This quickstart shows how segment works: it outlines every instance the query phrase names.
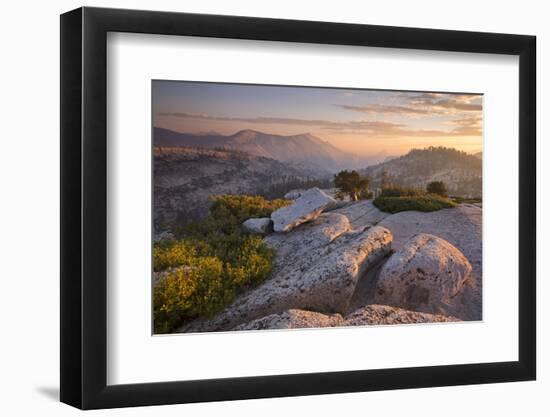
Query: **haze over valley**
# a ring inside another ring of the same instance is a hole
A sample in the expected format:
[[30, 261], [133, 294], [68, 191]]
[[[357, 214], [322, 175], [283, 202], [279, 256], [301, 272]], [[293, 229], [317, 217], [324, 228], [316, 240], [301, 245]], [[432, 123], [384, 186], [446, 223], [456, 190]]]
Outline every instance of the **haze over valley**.
[[223, 135], [214, 133], [196, 134], [180, 133], [156, 127], [154, 131], [154, 145], [162, 147], [196, 147], [240, 151], [251, 155], [273, 159], [287, 164], [315, 176], [325, 176], [343, 169], [355, 169], [367, 166], [369, 162], [366, 158], [362, 158], [351, 153], [344, 152], [328, 142], [308, 133], [286, 136], [267, 133], [248, 129], [239, 131], [232, 135]]
[[423, 188], [431, 181], [444, 181], [453, 195], [470, 198], [482, 196], [482, 160], [477, 156], [447, 148], [414, 149], [402, 156], [387, 158], [382, 162], [369, 165], [367, 160], [342, 151], [330, 144], [310, 134], [286, 136], [270, 134], [251, 130], [242, 130], [233, 135], [226, 136], [214, 133], [200, 134], [187, 134], [156, 127], [154, 131], [154, 176], [155, 225], [159, 226], [176, 221], [183, 224], [205, 217], [211, 195], [234, 194], [256, 194], [271, 198], [282, 198], [288, 191], [314, 186], [334, 188], [333, 178], [335, 173], [342, 170], [357, 170], [371, 179], [371, 188], [380, 188], [383, 173], [395, 185]]

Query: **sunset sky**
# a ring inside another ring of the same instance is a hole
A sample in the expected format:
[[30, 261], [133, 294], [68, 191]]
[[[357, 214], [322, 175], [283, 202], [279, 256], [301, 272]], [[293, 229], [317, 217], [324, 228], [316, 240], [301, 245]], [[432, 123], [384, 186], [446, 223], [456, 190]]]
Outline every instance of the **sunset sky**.
[[242, 129], [252, 129], [268, 133], [285, 135], [309, 133], [329, 142], [343, 150], [366, 156], [395, 156], [403, 154], [412, 148], [423, 148], [431, 145], [453, 147], [470, 153], [482, 151], [482, 95], [318, 88], [164, 81], [153, 81], [153, 122], [155, 126], [188, 133], [215, 132], [226, 135], [233, 134]]

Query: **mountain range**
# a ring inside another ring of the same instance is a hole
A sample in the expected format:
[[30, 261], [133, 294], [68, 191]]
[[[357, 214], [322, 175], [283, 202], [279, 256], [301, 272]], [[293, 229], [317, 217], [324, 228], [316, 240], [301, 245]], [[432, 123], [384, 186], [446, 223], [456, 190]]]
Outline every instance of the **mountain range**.
[[391, 184], [421, 188], [425, 188], [430, 181], [443, 181], [452, 195], [467, 197], [482, 197], [482, 167], [481, 152], [473, 155], [452, 148], [438, 147], [430, 147], [423, 149], [413, 149], [405, 155], [360, 170], [361, 174], [368, 176], [371, 180], [371, 188], [382, 187], [384, 175]]
[[[253, 131], [242, 131], [230, 137], [212, 133], [189, 135], [156, 128], [154, 154], [154, 222], [156, 230], [162, 230], [171, 224], [183, 225], [202, 218], [207, 214], [212, 196], [224, 194], [256, 194], [271, 198], [281, 198], [290, 190], [307, 188], [315, 186], [326, 189], [333, 186], [331, 172], [320, 168], [327, 165], [333, 169], [351, 169], [356, 161], [353, 156], [338, 150], [331, 145], [311, 135], [281, 136], [265, 134]], [[480, 154], [474, 155], [448, 148], [413, 149], [405, 155], [360, 169], [360, 174], [370, 177], [370, 188], [374, 190], [382, 187], [383, 178], [391, 184], [425, 188], [429, 181], [444, 181], [451, 195], [476, 198], [482, 196], [482, 162]]]
[[265, 133], [248, 129], [240, 131], [232, 135], [223, 135], [213, 132], [197, 134], [181, 133], [158, 127], [154, 127], [154, 146], [159, 147], [197, 147], [215, 149], [220, 149], [243, 152], [255, 156], [268, 158], [288, 164], [309, 175], [316, 176], [327, 176], [343, 169], [356, 169], [368, 165], [368, 161], [356, 155], [342, 151], [328, 142], [308, 133], [287, 136]]

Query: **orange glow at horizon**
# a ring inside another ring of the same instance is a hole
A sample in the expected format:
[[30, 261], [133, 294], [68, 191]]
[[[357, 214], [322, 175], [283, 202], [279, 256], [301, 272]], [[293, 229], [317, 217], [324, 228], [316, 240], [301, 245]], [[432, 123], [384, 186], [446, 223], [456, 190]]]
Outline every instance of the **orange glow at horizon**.
[[381, 157], [402, 155], [414, 148], [425, 148], [431, 146], [451, 147], [469, 153], [476, 153], [483, 150], [483, 126], [482, 95], [467, 94], [406, 92], [371, 90], [357, 90], [229, 84], [156, 81], [153, 85], [153, 125], [184, 133], [214, 132], [224, 135], [231, 135], [243, 129], [250, 129], [276, 135], [292, 135], [310, 133], [342, 150], [363, 156], [374, 156]]

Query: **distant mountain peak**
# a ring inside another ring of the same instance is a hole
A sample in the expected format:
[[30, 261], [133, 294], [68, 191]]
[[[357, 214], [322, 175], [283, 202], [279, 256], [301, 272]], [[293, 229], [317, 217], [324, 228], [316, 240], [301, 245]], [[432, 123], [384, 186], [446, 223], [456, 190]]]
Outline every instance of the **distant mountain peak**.
[[243, 130], [239, 130], [239, 131], [232, 135], [229, 135], [234, 137], [236, 136], [251, 135], [256, 135], [263, 134], [262, 132], [251, 129], [241, 129]]
[[329, 142], [325, 141], [318, 137], [308, 132], [305, 133], [297, 134], [296, 135], [292, 135], [292, 137], [308, 139], [309, 140], [316, 142], [324, 143], [328, 143]]
[[187, 147], [220, 148], [244, 152], [252, 155], [265, 157], [306, 169], [315, 175], [325, 176], [343, 169], [356, 169], [366, 165], [366, 161], [356, 155], [342, 151], [330, 143], [315, 136], [308, 132], [301, 134], [287, 136], [262, 132], [251, 129], [244, 129], [227, 136], [218, 134], [206, 135], [189, 134], [179, 133], [164, 129], [155, 128], [154, 135], [154, 145], [164, 147]]

